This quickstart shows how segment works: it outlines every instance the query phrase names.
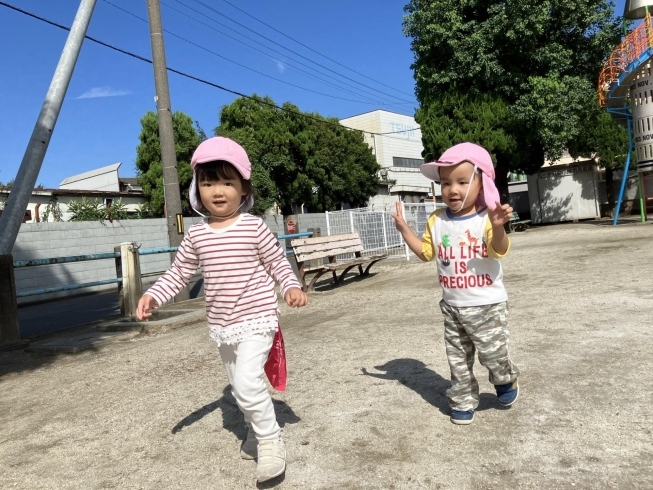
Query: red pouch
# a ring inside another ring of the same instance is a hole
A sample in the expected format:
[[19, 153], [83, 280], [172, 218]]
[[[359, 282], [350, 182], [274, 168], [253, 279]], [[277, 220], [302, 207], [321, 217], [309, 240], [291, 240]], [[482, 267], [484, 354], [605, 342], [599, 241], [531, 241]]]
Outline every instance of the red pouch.
[[267, 360], [264, 369], [270, 383], [275, 390], [280, 391], [285, 391], [287, 379], [286, 358], [285, 348], [280, 326], [275, 335], [271, 349]]

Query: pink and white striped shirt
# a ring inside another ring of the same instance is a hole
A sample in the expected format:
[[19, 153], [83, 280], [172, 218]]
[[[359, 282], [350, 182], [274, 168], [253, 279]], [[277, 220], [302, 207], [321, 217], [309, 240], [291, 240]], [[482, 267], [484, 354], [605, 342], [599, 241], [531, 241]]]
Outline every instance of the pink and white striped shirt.
[[211, 338], [219, 344], [231, 344], [250, 337], [254, 332], [276, 331], [278, 327], [278, 303], [273, 278], [280, 284], [283, 297], [290, 288], [300, 286], [281, 246], [262, 219], [243, 213], [235, 223], [224, 229], [212, 229], [206, 219], [190, 227], [181, 244], [171, 267], [147, 292], [161, 306], [172, 298], [187, 284], [198, 268], [202, 267], [206, 300], [206, 309]]

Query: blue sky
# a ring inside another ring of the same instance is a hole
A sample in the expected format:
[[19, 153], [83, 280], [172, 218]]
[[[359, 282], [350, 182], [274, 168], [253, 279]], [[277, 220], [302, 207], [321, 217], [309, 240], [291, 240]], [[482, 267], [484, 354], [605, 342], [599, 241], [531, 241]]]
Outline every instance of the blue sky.
[[[269, 95], [278, 103], [290, 100], [304, 110], [341, 118], [380, 108], [414, 115], [411, 41], [402, 35], [403, 0], [332, 0], [328, 2], [228, 0], [233, 4], [313, 49], [372, 79], [365, 78], [316, 54], [252, 19], [221, 0], [161, 0], [164, 28], [212, 51], [258, 71], [297, 86], [293, 87], [233, 64], [169, 34], [164, 35], [169, 66], [247, 94]], [[65, 177], [122, 161], [120, 173], [124, 177], [136, 175], [134, 163], [141, 118], [147, 110], [155, 110], [152, 66], [86, 40], [79, 59], [37, 183], [56, 188]], [[0, 6], [0, 149], [0, 181], [6, 182], [15, 176], [68, 33]], [[88, 35], [149, 58], [151, 51], [147, 24], [119, 10], [102, 0], [98, 0]], [[234, 100], [234, 95], [170, 74], [171, 108], [189, 113], [210, 135], [217, 124], [220, 107]], [[71, 25], [80, 0], [6, 0], [11, 4], [66, 26]], [[319, 70], [348, 84], [344, 89], [366, 94], [355, 94], [314, 79], [292, 67], [290, 63], [325, 79], [313, 70]], [[147, 14], [145, 0], [109, 0], [114, 4], [146, 20]], [[263, 55], [219, 33], [215, 28], [265, 51], [256, 41], [288, 55], [269, 52]], [[381, 106], [378, 102], [363, 103], [322, 96], [300, 88], [364, 102], [366, 97], [398, 105]], [[249, 31], [218, 14], [223, 14], [253, 30]], [[624, 0], [617, 0], [616, 12], [622, 14]], [[305, 58], [289, 53], [272, 41], [295, 51]], [[230, 27], [255, 40], [246, 39], [225, 27]], [[343, 79], [325, 68], [344, 74], [353, 80]], [[304, 58], [316, 61], [326, 68], [317, 67]], [[188, 19], [179, 10], [199, 20]], [[211, 11], [201, 2], [220, 12]]]

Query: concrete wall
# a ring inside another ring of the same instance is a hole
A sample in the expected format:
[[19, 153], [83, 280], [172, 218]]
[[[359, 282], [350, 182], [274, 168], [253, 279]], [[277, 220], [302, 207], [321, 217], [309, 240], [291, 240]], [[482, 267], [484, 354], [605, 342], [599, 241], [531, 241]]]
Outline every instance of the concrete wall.
[[[143, 248], [152, 248], [168, 246], [166, 219], [151, 219], [149, 220], [127, 220], [118, 222], [101, 224], [96, 222], [73, 222], [27, 223], [22, 225], [12, 252], [15, 261], [112, 252], [114, 247], [123, 242], [136, 241]], [[69, 284], [85, 283], [116, 278], [115, 259], [90, 261], [21, 268], [15, 270], [17, 291], [22, 291], [47, 288]], [[100, 286], [20, 298], [18, 303], [23, 304], [58, 298], [115, 289], [117, 285]], [[140, 256], [142, 273], [159, 272], [164, 271], [170, 266], [170, 253]], [[327, 235], [325, 214], [298, 214], [297, 225], [299, 231], [305, 231], [309, 228], [321, 228], [322, 234]], [[273, 233], [284, 235], [284, 217], [279, 215], [267, 215], [262, 217]], [[202, 218], [185, 218], [185, 230]], [[144, 278], [144, 284], [149, 284], [157, 278]]]
[[[12, 252], [15, 261], [110, 252], [122, 242], [135, 241], [144, 248], [164, 247], [168, 245], [166, 223], [165, 219], [152, 219], [150, 220], [127, 220], [119, 222], [101, 224], [94, 222], [67, 222], [24, 224], [22, 225]], [[84, 283], [116, 278], [115, 259], [108, 259], [73, 263], [20, 268], [15, 270], [17, 291], [39, 289], [69, 284]], [[115, 289], [118, 285], [108, 285], [33, 296], [19, 299], [20, 304], [100, 291]], [[165, 271], [170, 265], [170, 254], [158, 254], [141, 257], [142, 273]], [[185, 226], [187, 230], [199, 218], [185, 218]]]

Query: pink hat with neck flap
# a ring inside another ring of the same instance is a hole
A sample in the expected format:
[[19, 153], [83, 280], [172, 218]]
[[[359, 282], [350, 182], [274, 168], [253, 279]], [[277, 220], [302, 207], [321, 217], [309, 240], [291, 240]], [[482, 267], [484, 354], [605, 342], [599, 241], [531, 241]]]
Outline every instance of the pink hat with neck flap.
[[481, 171], [482, 179], [483, 191], [479, 196], [477, 202], [479, 206], [487, 207], [492, 210], [496, 208], [496, 203], [500, 202], [500, 196], [498, 191], [494, 182], [495, 174], [494, 167], [491, 156], [487, 150], [480, 146], [469, 142], [465, 142], [454, 146], [445, 151], [442, 155], [436, 162], [426, 163], [420, 167], [421, 173], [428, 178], [440, 183], [440, 176], [439, 167], [448, 166], [454, 166], [464, 162], [469, 162]]
[[[243, 179], [250, 180], [251, 174], [251, 164], [244, 148], [234, 141], [228, 138], [222, 137], [212, 137], [202, 142], [195, 151], [191, 160], [191, 167], [193, 170], [193, 177], [189, 191], [189, 198], [191, 206], [198, 214], [205, 216], [200, 211], [203, 207], [197, 188], [197, 174], [196, 170], [197, 166], [206, 163], [216, 161], [225, 161], [232, 165], [239, 172]], [[254, 203], [253, 197], [250, 193], [242, 203], [240, 209], [243, 212], [247, 212], [253, 207]]]

